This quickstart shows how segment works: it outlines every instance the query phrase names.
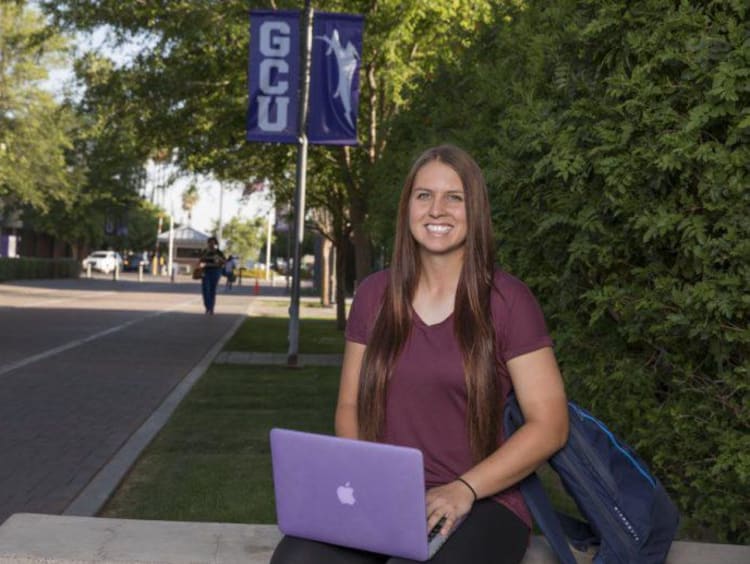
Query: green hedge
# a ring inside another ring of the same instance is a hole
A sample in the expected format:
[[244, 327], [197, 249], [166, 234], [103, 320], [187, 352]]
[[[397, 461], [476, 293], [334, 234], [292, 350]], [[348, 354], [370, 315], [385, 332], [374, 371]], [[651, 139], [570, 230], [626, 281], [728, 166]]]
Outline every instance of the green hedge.
[[474, 153], [488, 176], [501, 263], [528, 283], [540, 299], [553, 335], [569, 394], [602, 418], [646, 459], [677, 502], [683, 516], [681, 536], [699, 540], [750, 543], [750, 239], [750, 12], [745, 2], [683, 2], [607, 0], [528, 0], [520, 10], [503, 14], [455, 68], [446, 68], [423, 87], [424, 96], [399, 118], [382, 168], [402, 171], [413, 147], [450, 139]]
[[0, 281], [27, 279], [75, 278], [79, 276], [80, 272], [80, 263], [74, 259], [18, 258], [0, 258]]

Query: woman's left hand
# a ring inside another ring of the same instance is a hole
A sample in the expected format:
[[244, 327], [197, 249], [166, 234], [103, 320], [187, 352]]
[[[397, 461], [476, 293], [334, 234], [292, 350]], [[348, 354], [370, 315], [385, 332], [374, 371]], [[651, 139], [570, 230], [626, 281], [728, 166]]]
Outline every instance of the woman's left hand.
[[426, 496], [427, 504], [428, 532], [445, 516], [445, 521], [439, 533], [444, 536], [450, 532], [457, 521], [469, 512], [474, 502], [473, 494], [466, 485], [458, 481], [454, 481], [444, 485], [428, 490]]

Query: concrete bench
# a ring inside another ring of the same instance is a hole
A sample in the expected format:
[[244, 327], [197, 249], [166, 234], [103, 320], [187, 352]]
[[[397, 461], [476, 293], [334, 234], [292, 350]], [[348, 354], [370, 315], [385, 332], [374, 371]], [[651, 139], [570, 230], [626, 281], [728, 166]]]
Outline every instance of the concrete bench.
[[[282, 536], [275, 525], [254, 525], [134, 520], [30, 514], [14, 514], [0, 526], [0, 564], [92, 564], [268, 564], [273, 549]], [[687, 542], [675, 542], [668, 558], [668, 564], [748, 564], [750, 560], [750, 546], [723, 545]], [[543, 538], [533, 537], [531, 546], [522, 564], [554, 564], [556, 560]], [[591, 561], [586, 555], [578, 555], [579, 564]]]

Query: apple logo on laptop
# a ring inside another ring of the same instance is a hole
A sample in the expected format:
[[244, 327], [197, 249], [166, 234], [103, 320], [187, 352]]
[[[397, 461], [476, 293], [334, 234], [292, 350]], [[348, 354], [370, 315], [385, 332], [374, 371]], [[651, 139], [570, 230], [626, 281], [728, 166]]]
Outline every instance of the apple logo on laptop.
[[346, 484], [337, 488], [336, 492], [340, 503], [347, 505], [353, 505], [356, 503], [356, 499], [354, 497], [354, 489], [351, 487], [350, 482], [346, 482]]

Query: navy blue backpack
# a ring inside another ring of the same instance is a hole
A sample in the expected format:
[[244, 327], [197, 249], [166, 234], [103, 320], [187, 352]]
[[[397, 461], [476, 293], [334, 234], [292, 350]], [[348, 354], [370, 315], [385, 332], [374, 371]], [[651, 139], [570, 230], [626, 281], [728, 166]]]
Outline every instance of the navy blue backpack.
[[[616, 437], [603, 423], [573, 402], [569, 402], [569, 435], [566, 445], [548, 460], [549, 465], [556, 471], [566, 491], [573, 499], [587, 523], [554, 510], [536, 474], [531, 474], [520, 483], [521, 492], [536, 522], [562, 564], [577, 564], [569, 546], [585, 552], [591, 547], [598, 547], [593, 564], [659, 564], [665, 561], [678, 526], [679, 514], [660, 482], [647, 470], [646, 466], [630, 448]], [[523, 417], [515, 396], [511, 395], [505, 404], [503, 425], [506, 438], [523, 424]]]

